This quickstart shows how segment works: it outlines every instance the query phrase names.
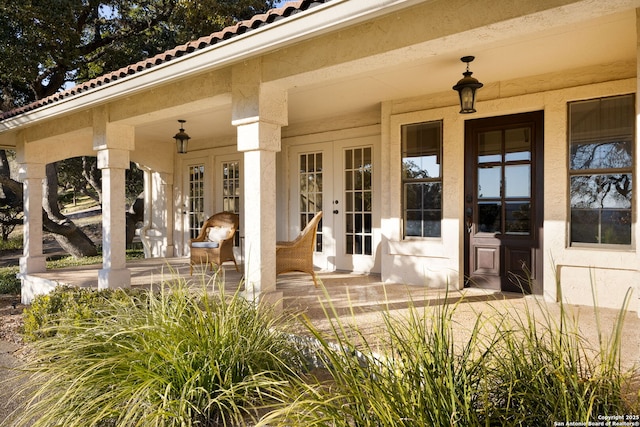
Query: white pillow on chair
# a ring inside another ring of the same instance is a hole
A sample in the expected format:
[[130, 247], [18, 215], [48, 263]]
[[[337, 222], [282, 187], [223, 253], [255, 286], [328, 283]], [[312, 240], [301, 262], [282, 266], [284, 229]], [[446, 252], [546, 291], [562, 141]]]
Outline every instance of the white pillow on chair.
[[207, 240], [211, 242], [220, 242], [226, 239], [230, 232], [230, 228], [228, 227], [215, 226], [207, 228]]

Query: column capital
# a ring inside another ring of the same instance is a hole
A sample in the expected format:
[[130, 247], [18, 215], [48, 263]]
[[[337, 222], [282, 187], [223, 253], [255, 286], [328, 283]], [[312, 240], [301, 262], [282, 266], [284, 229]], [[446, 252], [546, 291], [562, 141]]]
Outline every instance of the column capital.
[[130, 153], [128, 150], [118, 149], [103, 149], [98, 151], [97, 156], [98, 169], [128, 169], [130, 166]]
[[108, 148], [113, 148], [130, 150], [134, 150], [135, 128], [129, 125], [110, 123], [108, 111], [107, 107], [100, 107], [93, 110], [93, 147], [96, 151]]
[[260, 150], [278, 152], [281, 150], [281, 126], [270, 123], [258, 121], [254, 121], [237, 125], [237, 145], [238, 151], [242, 152]]
[[42, 163], [32, 163], [29, 162], [25, 163], [20, 163], [18, 170], [18, 181], [23, 182], [28, 179], [44, 179], [46, 176], [46, 165]]
[[284, 126], [288, 124], [288, 92], [274, 84], [262, 83], [262, 71], [260, 61], [249, 61], [238, 65], [233, 68], [232, 81], [232, 124], [238, 126], [245, 123], [258, 121], [271, 123], [275, 125]]

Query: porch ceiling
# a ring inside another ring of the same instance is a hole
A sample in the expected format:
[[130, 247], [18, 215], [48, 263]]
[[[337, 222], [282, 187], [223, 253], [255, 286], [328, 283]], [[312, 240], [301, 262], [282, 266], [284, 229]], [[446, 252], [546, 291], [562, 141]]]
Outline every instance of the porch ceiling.
[[[382, 101], [409, 98], [432, 93], [450, 94], [451, 106], [457, 103], [456, 93], [450, 88], [462, 77], [464, 65], [459, 58], [466, 55], [473, 55], [477, 58], [471, 65], [474, 76], [486, 85], [493, 83], [601, 64], [636, 60], [636, 10], [630, 10], [570, 24], [552, 26], [541, 31], [522, 31], [519, 37], [487, 37], [487, 41], [480, 36], [470, 37], [462, 43], [455, 43], [456, 48], [450, 49], [451, 40], [441, 40], [438, 45], [416, 46], [414, 54], [399, 62], [396, 57], [375, 67], [363, 60], [349, 66], [349, 72], [314, 80], [311, 84], [295, 85], [295, 79], [289, 80], [289, 126], [354, 113], [377, 110]], [[231, 124], [231, 107], [227, 105], [180, 116], [146, 123], [136, 128], [136, 141], [171, 141], [178, 128], [177, 119], [187, 119], [185, 128], [192, 138], [192, 143], [207, 145], [213, 140], [225, 145], [235, 137], [235, 129]], [[478, 98], [482, 101], [482, 90]]]

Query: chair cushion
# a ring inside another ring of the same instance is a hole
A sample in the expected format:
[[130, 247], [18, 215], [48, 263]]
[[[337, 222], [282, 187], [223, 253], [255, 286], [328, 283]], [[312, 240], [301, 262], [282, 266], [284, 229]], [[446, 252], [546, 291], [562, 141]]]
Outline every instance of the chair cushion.
[[193, 242], [191, 243], [191, 247], [196, 248], [217, 248], [220, 246], [219, 242], [203, 241], [205, 242]]
[[225, 240], [228, 236], [230, 232], [230, 227], [214, 226], [212, 227], [208, 227], [206, 234], [208, 242], [219, 242]]

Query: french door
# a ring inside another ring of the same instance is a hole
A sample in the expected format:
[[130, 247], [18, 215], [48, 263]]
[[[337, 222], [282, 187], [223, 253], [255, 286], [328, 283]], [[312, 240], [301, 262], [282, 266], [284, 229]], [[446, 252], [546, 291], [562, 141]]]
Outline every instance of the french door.
[[542, 241], [543, 201], [543, 111], [484, 119], [468, 120], [465, 125], [466, 174], [465, 179], [465, 275], [468, 285], [505, 291], [542, 293]]
[[290, 158], [292, 177], [290, 196], [290, 234], [292, 238], [303, 228], [316, 212], [323, 210], [323, 218], [318, 229], [316, 252], [314, 256], [315, 265], [328, 271], [339, 270], [365, 272], [375, 271], [375, 250], [379, 237], [374, 231], [374, 224], [377, 220], [374, 211], [374, 141], [370, 136], [343, 141], [292, 147]]

